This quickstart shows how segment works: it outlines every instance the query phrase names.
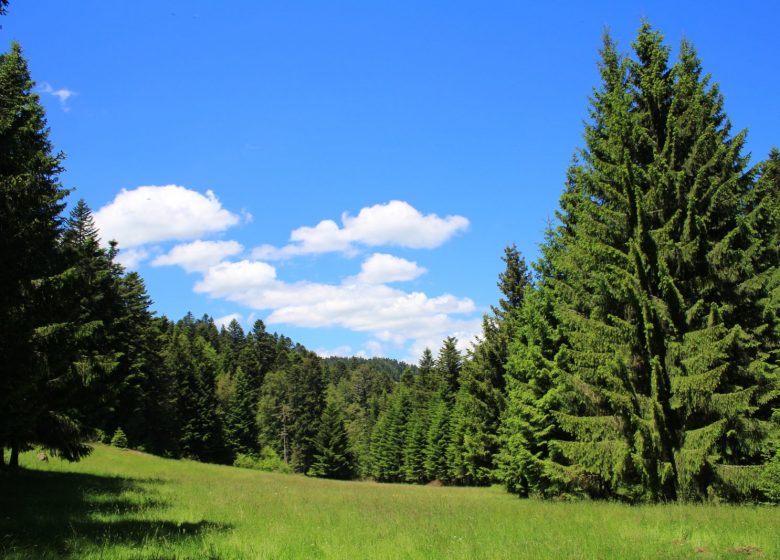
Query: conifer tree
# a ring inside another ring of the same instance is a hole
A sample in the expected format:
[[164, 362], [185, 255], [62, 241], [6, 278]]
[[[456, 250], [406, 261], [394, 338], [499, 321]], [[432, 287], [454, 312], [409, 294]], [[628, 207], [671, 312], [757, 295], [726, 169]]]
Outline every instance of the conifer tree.
[[424, 463], [426, 478], [430, 480], [438, 480], [445, 481], [449, 480], [450, 469], [447, 463], [447, 449], [449, 442], [449, 435], [450, 405], [444, 395], [438, 394], [430, 403], [430, 421], [427, 432]]
[[495, 458], [499, 448], [498, 432], [501, 414], [504, 408], [505, 364], [508, 358], [508, 341], [512, 337], [518, 313], [531, 282], [531, 276], [524, 261], [517, 248], [513, 245], [505, 248], [503, 259], [506, 269], [500, 273], [498, 286], [503, 296], [499, 301], [499, 306], [492, 308], [493, 316], [484, 316], [483, 321], [483, 338], [476, 346], [461, 370], [459, 387], [450, 421], [451, 434], [448, 449], [448, 458], [451, 480], [461, 484], [489, 484], [494, 480]]
[[233, 377], [234, 383], [234, 390], [226, 408], [224, 421], [226, 438], [228, 444], [233, 454], [251, 454], [257, 450], [257, 441], [258, 433], [256, 421], [258, 396], [251, 383], [249, 377], [239, 365]]
[[457, 347], [457, 339], [451, 335], [444, 340], [440, 349], [435, 365], [435, 370], [439, 377], [439, 388], [450, 401], [454, 398], [459, 386], [459, 376], [462, 366], [462, 357]]
[[405, 480], [404, 465], [404, 449], [406, 441], [406, 433], [407, 423], [411, 408], [408, 390], [403, 386], [397, 386], [386, 407], [379, 415], [371, 435], [371, 474], [376, 480], [384, 482], [399, 482]]
[[30, 430], [38, 413], [31, 399], [36, 390], [36, 384], [46, 378], [41, 370], [39, 340], [49, 322], [45, 299], [41, 292], [46, 286], [46, 279], [61, 272], [56, 247], [60, 229], [63, 200], [67, 193], [59, 181], [63, 156], [54, 153], [49, 137], [43, 109], [33, 89], [34, 85], [19, 44], [13, 43], [10, 52], [0, 55], [0, 447], [11, 448], [11, 465], [17, 463], [19, 451], [35, 440]]
[[[631, 500], [699, 499], [714, 495], [731, 497], [747, 488], [750, 468], [760, 469], [760, 452], [771, 430], [770, 412], [777, 401], [776, 365], [761, 348], [761, 333], [772, 329], [746, 288], [753, 285], [748, 255], [767, 233], [747, 232], [750, 207], [761, 207], [766, 196], [753, 188], [754, 177], [740, 153], [745, 133], [732, 137], [717, 87], [710, 85], [691, 46], [683, 42], [678, 63], [669, 66], [669, 52], [660, 35], [644, 23], [634, 44], [635, 60], [620, 56], [609, 38], [605, 39], [601, 63], [602, 87], [594, 93], [584, 150], [571, 169], [561, 204], [560, 224], [550, 238], [547, 289], [563, 339], [550, 341], [561, 348], [533, 350], [545, 337], [528, 336], [515, 362], [521, 367], [510, 393], [515, 412], [523, 411], [521, 421], [508, 417], [505, 426], [540, 432], [507, 439], [515, 449], [504, 454], [504, 464], [529, 464], [541, 471], [529, 475], [504, 472], [504, 478], [521, 491], [555, 490]], [[539, 359], [550, 385], [539, 386], [526, 367]], [[771, 261], [762, 265], [764, 271], [778, 266]]]
[[313, 441], [314, 445], [313, 462], [307, 473], [311, 476], [326, 478], [343, 479], [350, 479], [354, 474], [354, 466], [353, 457], [349, 447], [348, 437], [340, 411], [333, 403], [329, 403], [324, 409], [321, 419], [319, 429]]

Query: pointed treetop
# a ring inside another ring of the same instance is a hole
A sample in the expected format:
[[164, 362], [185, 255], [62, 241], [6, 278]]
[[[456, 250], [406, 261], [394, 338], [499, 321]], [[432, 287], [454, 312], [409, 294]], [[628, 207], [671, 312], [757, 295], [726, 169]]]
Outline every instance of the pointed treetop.
[[524, 259], [513, 243], [512, 245], [505, 248], [502, 259], [506, 266], [504, 271], [499, 274], [499, 280], [497, 284], [503, 296], [499, 301], [499, 308], [493, 307], [493, 311], [496, 316], [503, 318], [513, 310], [518, 309], [522, 303], [526, 287], [531, 284], [531, 274]]

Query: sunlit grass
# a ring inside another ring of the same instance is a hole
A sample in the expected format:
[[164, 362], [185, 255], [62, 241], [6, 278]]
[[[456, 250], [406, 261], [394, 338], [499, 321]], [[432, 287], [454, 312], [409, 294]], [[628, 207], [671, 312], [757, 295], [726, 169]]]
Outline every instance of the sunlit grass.
[[46, 463], [37, 461], [33, 452], [23, 456], [23, 473], [0, 476], [0, 556], [11, 559], [80, 558], [110, 559], [195, 558], [425, 558], [468, 559], [481, 558], [532, 559], [545, 558], [780, 558], [780, 510], [771, 507], [680, 505], [634, 507], [611, 503], [558, 503], [516, 499], [497, 488], [482, 489], [442, 488], [319, 480], [300, 476], [272, 474], [187, 461], [172, 461], [134, 452], [99, 446], [91, 456], [75, 465], [53, 459]]

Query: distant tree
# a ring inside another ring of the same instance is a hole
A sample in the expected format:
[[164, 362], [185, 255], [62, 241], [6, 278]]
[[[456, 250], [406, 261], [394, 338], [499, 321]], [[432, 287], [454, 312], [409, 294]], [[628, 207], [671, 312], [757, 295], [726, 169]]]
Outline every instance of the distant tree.
[[373, 430], [371, 437], [371, 474], [376, 480], [386, 482], [399, 482], [404, 480], [404, 451], [406, 440], [406, 426], [411, 407], [408, 390], [400, 384], [396, 389], [387, 404], [386, 408], [380, 413]]
[[447, 462], [447, 450], [449, 442], [449, 434], [450, 406], [447, 399], [439, 393], [430, 404], [430, 421], [426, 437], [426, 445], [424, 454], [425, 460], [424, 465], [427, 480], [449, 480], [449, 466]]
[[226, 438], [233, 454], [251, 454], [257, 450], [258, 445], [257, 441], [258, 431], [256, 422], [258, 398], [257, 392], [252, 385], [249, 377], [240, 366], [236, 370], [234, 376], [234, 390], [226, 409], [224, 419]]
[[277, 361], [278, 369], [270, 372], [266, 375], [261, 388], [257, 419], [259, 430], [259, 439], [261, 446], [271, 446], [297, 472], [305, 473], [311, 467], [314, 453], [313, 439], [319, 427], [319, 419], [325, 404], [323, 373], [319, 357], [301, 347], [291, 349], [289, 340], [279, 340], [279, 346], [286, 355]]
[[348, 479], [354, 477], [354, 462], [349, 446], [348, 437], [340, 410], [334, 404], [330, 404], [325, 407], [322, 415], [318, 431], [313, 441], [314, 445], [313, 462], [307, 473], [310, 476], [339, 479]]
[[504, 256], [505, 270], [500, 273], [498, 285], [503, 295], [497, 307], [493, 307], [493, 316], [484, 316], [482, 339], [476, 345], [461, 371], [459, 385], [450, 421], [450, 443], [448, 447], [448, 459], [451, 479], [459, 484], [483, 485], [491, 483], [495, 477], [495, 459], [499, 449], [499, 433], [500, 418], [505, 406], [505, 367], [508, 357], [509, 342], [514, 335], [518, 315], [531, 282], [531, 275], [520, 252], [513, 245], [506, 248]]
[[439, 351], [435, 366], [435, 370], [440, 377], [444, 393], [449, 399], [453, 399], [459, 387], [459, 376], [462, 365], [462, 357], [457, 347], [457, 339], [451, 336], [445, 339]]

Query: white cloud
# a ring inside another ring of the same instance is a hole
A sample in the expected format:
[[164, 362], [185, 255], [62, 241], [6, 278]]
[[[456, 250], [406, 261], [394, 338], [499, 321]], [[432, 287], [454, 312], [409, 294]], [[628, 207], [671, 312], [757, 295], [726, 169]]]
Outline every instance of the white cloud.
[[263, 262], [243, 260], [238, 262], [224, 262], [211, 267], [206, 272], [202, 280], [195, 285], [195, 292], [205, 293], [213, 297], [220, 297], [236, 301], [246, 300], [267, 287], [273, 285], [276, 275], [275, 268]]
[[71, 97], [77, 95], [77, 92], [65, 88], [55, 89], [47, 82], [42, 82], [39, 87], [40, 91], [58, 98], [60, 104], [64, 111], [69, 111], [70, 109], [67, 105], [67, 100]]
[[178, 265], [188, 272], [205, 272], [211, 267], [219, 263], [227, 257], [237, 255], [243, 251], [243, 246], [235, 241], [204, 241], [198, 240], [194, 242], [176, 245], [166, 254], [159, 256], [152, 261], [152, 266]]
[[368, 354], [382, 352], [382, 341], [400, 347], [411, 342], [415, 348], [417, 340], [441, 339], [457, 333], [470, 338], [480, 331], [481, 320], [471, 317], [476, 311], [474, 302], [468, 298], [459, 298], [449, 294], [431, 297], [421, 292], [407, 292], [382, 284], [365, 283], [354, 277], [347, 278], [340, 284], [330, 284], [307, 282], [288, 283], [277, 279], [274, 267], [264, 262], [243, 260], [238, 262], [224, 262], [210, 268], [195, 286], [195, 291], [216, 298], [222, 298], [255, 310], [270, 310], [266, 324], [282, 324], [312, 328], [337, 327], [370, 334], [376, 341], [366, 348]]
[[242, 315], [238, 313], [233, 313], [214, 319], [215, 326], [219, 329], [223, 327], [227, 328], [234, 319], [240, 323], [242, 319]]
[[358, 281], [370, 284], [378, 284], [392, 282], [399, 282], [412, 280], [420, 276], [426, 272], [425, 268], [419, 266], [414, 262], [387, 254], [379, 253], [375, 253], [365, 260], [362, 264], [360, 273], [357, 277]]
[[424, 215], [405, 201], [394, 200], [384, 204], [379, 204], [361, 209], [355, 217], [344, 212], [341, 217], [342, 227], [332, 220], [323, 220], [315, 226], [303, 226], [292, 231], [290, 238], [291, 243], [280, 248], [269, 245], [258, 246], [253, 252], [253, 257], [260, 259], [280, 259], [299, 255], [332, 252], [354, 252], [358, 246], [398, 246], [410, 248], [436, 248], [456, 234], [467, 229], [469, 225], [468, 219], [462, 216], [449, 216], [442, 218], [435, 214]]
[[132, 270], [136, 269], [140, 263], [148, 258], [150, 254], [149, 251], [143, 248], [133, 248], [129, 249], [120, 249], [115, 261], [122, 265], [125, 269]]
[[118, 241], [120, 247], [133, 247], [149, 243], [170, 240], [182, 240], [197, 239], [205, 234], [223, 231], [240, 222], [239, 216], [224, 209], [212, 191], [206, 191], [205, 195], [181, 186], [173, 185], [164, 186], [142, 186], [132, 190], [122, 189], [112, 202], [98, 210], [94, 215], [95, 222], [100, 230], [102, 239], [106, 241], [114, 239]]

